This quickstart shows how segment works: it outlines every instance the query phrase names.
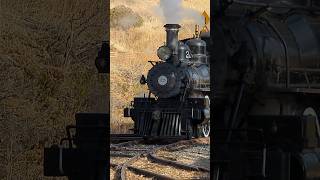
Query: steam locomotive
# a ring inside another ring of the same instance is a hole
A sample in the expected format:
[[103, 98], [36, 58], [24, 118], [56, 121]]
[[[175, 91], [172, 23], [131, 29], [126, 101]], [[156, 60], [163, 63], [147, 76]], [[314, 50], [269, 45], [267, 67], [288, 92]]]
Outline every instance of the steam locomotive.
[[274, 1], [269, 0], [257, 1], [220, 0], [214, 1], [213, 20], [211, 29], [213, 33], [212, 42], [211, 80], [213, 85], [211, 93], [214, 102], [212, 108], [214, 153], [213, 151], [214, 180], [309, 180], [320, 179], [320, 128], [318, 119], [320, 103], [320, 1], [300, 0]]
[[153, 66], [149, 71], [146, 78], [143, 74], [140, 80], [140, 84], [147, 84], [149, 91], [148, 97], [135, 97], [129, 108], [124, 109], [124, 113], [125, 117], [131, 117], [134, 122], [134, 134], [140, 135], [146, 137], [180, 137], [189, 139], [193, 137], [203, 136], [208, 137], [210, 133], [210, 101], [209, 97], [210, 89], [210, 54], [208, 50], [210, 42], [210, 32], [206, 31], [200, 31], [197, 25], [194, 37], [182, 40], [178, 40], [179, 24], [166, 24], [164, 27], [166, 31], [166, 45], [158, 47], [157, 54], [161, 61], [149, 61]]

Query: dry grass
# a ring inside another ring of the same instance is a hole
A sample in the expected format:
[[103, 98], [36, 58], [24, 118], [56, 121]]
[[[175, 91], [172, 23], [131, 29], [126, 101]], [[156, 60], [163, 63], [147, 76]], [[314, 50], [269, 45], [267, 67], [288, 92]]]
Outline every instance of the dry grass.
[[110, 180], [114, 180], [115, 179], [116, 171], [112, 168], [110, 168]]
[[[128, 118], [123, 118], [123, 108], [129, 105], [135, 96], [140, 96], [147, 92], [146, 86], [139, 85], [139, 80], [142, 74], [146, 75], [151, 66], [147, 61], [150, 60], [158, 60], [156, 53], [157, 48], [165, 43], [165, 32], [163, 26], [165, 23], [162, 17], [157, 13], [159, 10], [159, 0], [111, 0], [110, 6], [112, 8], [122, 5], [129, 7], [143, 18], [143, 25], [140, 27], [132, 28], [125, 30], [120, 30], [115, 28], [111, 28], [110, 33], [111, 50], [113, 54], [111, 57], [111, 73], [110, 77], [111, 99], [111, 131], [120, 133], [127, 132], [128, 128], [132, 127], [132, 121]], [[210, 0], [183, 0], [183, 6], [185, 7], [194, 9], [201, 13], [205, 10], [210, 13]], [[194, 30], [194, 22], [189, 19], [184, 19], [181, 24], [182, 27], [179, 34], [180, 39], [193, 36]]]
[[44, 178], [42, 170], [43, 147], [47, 144], [57, 143], [65, 134], [65, 126], [74, 122], [74, 116], [75, 112], [96, 111], [103, 111], [103, 101], [97, 102], [91, 99], [106, 96], [106, 77], [99, 76], [94, 66], [94, 61], [101, 42], [107, 37], [106, 31], [107, 7], [104, 0], [84, 0], [80, 1], [74, 0], [64, 1], [49, 0], [45, 1], [39, 0], [0, 0], [0, 107], [0, 179], [12, 180], [59, 179], [57, 178]]
[[131, 158], [125, 157], [113, 157], [110, 159], [110, 163], [118, 164], [122, 164], [129, 160]]
[[142, 175], [137, 174], [129, 170], [127, 171], [126, 172], [126, 176], [128, 179], [141, 180], [151, 180], [155, 178], [146, 177]]

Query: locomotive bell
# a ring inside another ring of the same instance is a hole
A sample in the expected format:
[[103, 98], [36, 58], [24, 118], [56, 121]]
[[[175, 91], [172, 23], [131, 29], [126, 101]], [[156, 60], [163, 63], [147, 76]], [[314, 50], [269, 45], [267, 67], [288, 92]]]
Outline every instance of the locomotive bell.
[[200, 25], [195, 25], [195, 38], [199, 38], [200, 37], [199, 26]]

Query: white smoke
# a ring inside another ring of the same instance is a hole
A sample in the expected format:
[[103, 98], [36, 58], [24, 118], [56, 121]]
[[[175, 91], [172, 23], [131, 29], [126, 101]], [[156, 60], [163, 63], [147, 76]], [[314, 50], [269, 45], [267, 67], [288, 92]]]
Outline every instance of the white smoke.
[[200, 25], [203, 25], [204, 23], [203, 16], [202, 18], [201, 13], [195, 10], [188, 8], [183, 7], [182, 4], [182, 0], [160, 0], [160, 12], [159, 12], [165, 19], [165, 23], [170, 24], [179, 24], [185, 19], [193, 20], [196, 23]]
[[121, 17], [118, 21], [119, 26], [123, 28], [124, 29], [130, 29], [128, 28], [135, 26], [133, 25], [137, 24], [138, 20], [136, 16], [130, 15], [132, 16], [126, 16], [122, 18]]

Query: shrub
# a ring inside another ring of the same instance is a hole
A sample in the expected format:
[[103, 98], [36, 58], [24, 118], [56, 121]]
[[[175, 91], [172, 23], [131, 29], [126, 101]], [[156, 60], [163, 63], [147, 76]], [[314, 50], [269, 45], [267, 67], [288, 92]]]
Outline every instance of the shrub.
[[117, 28], [126, 29], [124, 30], [134, 27], [139, 27], [143, 25], [143, 20], [141, 16], [137, 13], [136, 13], [131, 9], [123, 5], [119, 6], [115, 6], [117, 7], [111, 9], [110, 14], [110, 22], [111, 28]]

